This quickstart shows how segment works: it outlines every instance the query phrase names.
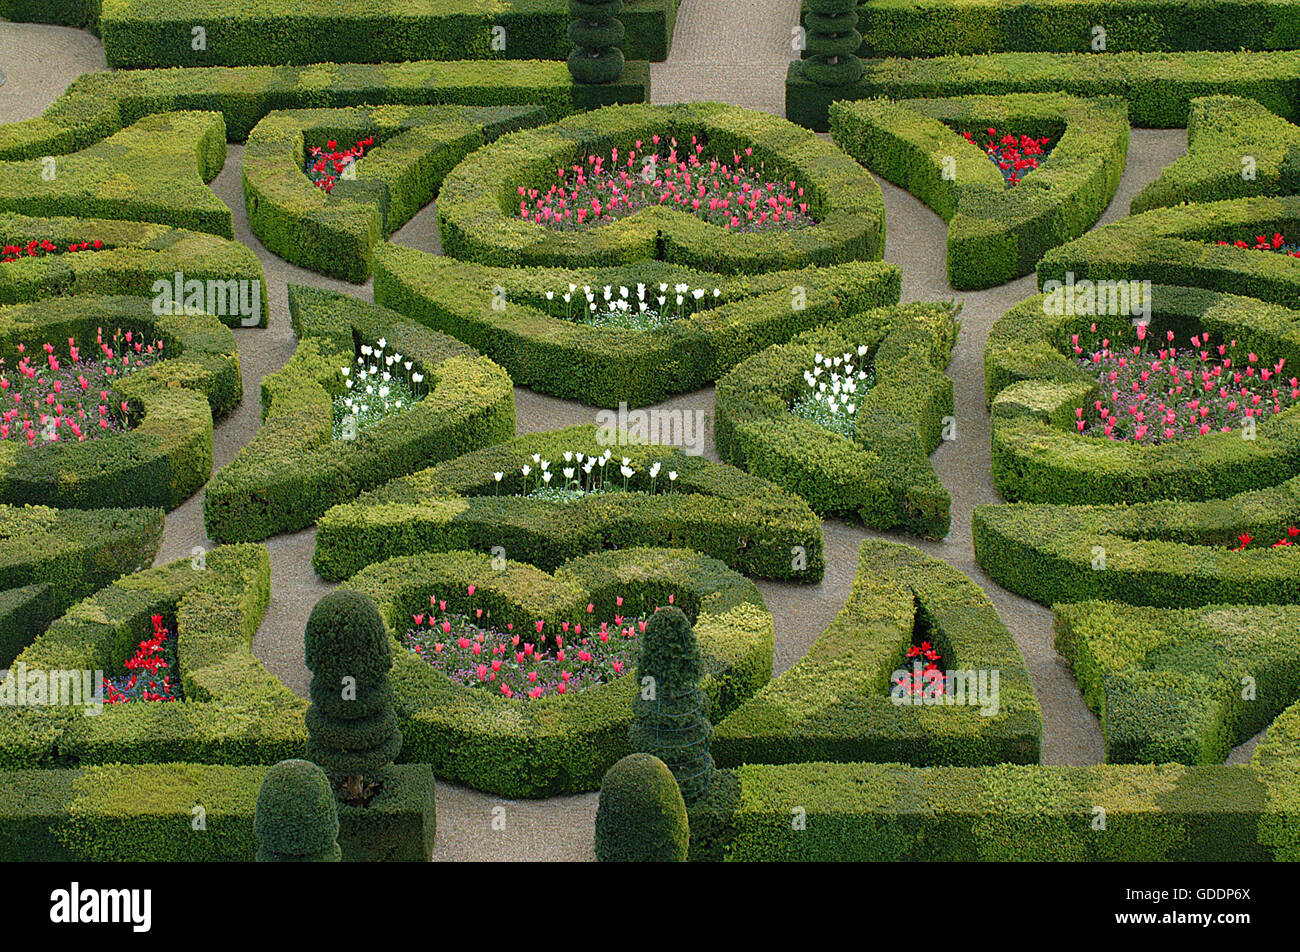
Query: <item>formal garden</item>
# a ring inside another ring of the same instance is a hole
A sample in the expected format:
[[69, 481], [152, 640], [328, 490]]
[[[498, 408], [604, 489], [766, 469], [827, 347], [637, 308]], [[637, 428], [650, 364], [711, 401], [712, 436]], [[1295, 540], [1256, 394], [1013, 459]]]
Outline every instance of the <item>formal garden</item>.
[[9, 861], [1296, 861], [1300, 850], [1300, 34], [1290, 0], [1108, 4], [1077, 0], [275, 0], [0, 0], [0, 858]]

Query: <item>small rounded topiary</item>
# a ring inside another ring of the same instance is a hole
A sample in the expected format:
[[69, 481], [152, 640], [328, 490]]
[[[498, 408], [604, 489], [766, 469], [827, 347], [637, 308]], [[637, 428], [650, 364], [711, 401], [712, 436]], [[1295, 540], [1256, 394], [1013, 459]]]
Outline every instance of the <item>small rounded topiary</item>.
[[315, 763], [294, 759], [279, 762], [269, 770], [259, 789], [255, 817], [255, 830], [259, 843], [256, 859], [260, 862], [337, 862], [341, 860], [341, 852], [337, 841], [339, 825], [335, 795], [326, 775]]
[[597, 860], [603, 862], [683, 862], [687, 858], [689, 843], [689, 825], [685, 802], [673, 774], [662, 760], [647, 753], [633, 753], [615, 763], [606, 773], [601, 784], [595, 828], [595, 849]]
[[624, 65], [624, 55], [620, 47], [625, 37], [625, 26], [618, 17], [623, 7], [623, 0], [569, 0], [569, 9], [573, 18], [567, 34], [575, 46], [568, 59], [569, 69], [574, 82], [584, 84], [600, 84], [614, 81], [621, 75]]
[[861, 79], [865, 66], [855, 54], [862, 41], [862, 35], [855, 29], [858, 22], [857, 0], [806, 0], [807, 57], [802, 64], [802, 73], [810, 81], [827, 86], [851, 85]]

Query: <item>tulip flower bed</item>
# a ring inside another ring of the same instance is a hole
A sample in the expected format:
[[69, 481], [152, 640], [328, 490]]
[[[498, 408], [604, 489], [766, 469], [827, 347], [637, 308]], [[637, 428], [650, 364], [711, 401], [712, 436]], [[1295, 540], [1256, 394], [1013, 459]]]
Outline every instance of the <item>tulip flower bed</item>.
[[635, 285], [635, 298], [627, 285], [605, 285], [603, 289], [569, 284], [567, 291], [546, 291], [545, 296], [551, 315], [593, 327], [638, 330], [662, 330], [721, 300], [721, 289], [694, 288], [688, 283], [660, 282], [657, 287], [640, 282]]
[[1051, 138], [1005, 133], [999, 134], [997, 129], [990, 127], [985, 130], [986, 142], [978, 144], [970, 130], [961, 133], [967, 141], [980, 146], [1001, 172], [1008, 186], [1014, 186], [1029, 172], [1035, 170], [1048, 155]]
[[1300, 257], [1300, 246], [1287, 241], [1282, 232], [1275, 232], [1271, 238], [1265, 235], [1256, 235], [1252, 243], [1240, 238], [1231, 242], [1224, 240], [1217, 241], [1217, 245], [1231, 245], [1238, 248], [1269, 251], [1293, 257]]
[[152, 634], [140, 642], [133, 656], [124, 661], [125, 674], [103, 680], [104, 704], [114, 704], [145, 702], [168, 702], [184, 700], [177, 660], [177, 642], [174, 625], [166, 625], [161, 614], [151, 616]]
[[[519, 467], [519, 478], [514, 480], [517, 496], [550, 501], [576, 500], [593, 494], [617, 492], [672, 492], [680, 475], [669, 457], [669, 468], [664, 470], [664, 460], [636, 463], [629, 457], [621, 456], [615, 464], [613, 451], [607, 448], [601, 454], [569, 450], [557, 455], [557, 469], [551, 470], [551, 461], [536, 453]], [[492, 475], [498, 491], [505, 475], [504, 471], [494, 471]]]
[[[1285, 532], [1268, 546], [1272, 548], [1281, 548], [1300, 544], [1300, 527], [1290, 526]], [[1258, 541], [1261, 547], [1268, 544], [1256, 539], [1248, 533], [1243, 533], [1236, 539], [1236, 545], [1230, 546], [1230, 551], [1243, 551]]]
[[103, 250], [106, 246], [102, 240], [73, 242], [66, 245], [58, 245], [47, 239], [42, 240], [30, 239], [24, 244], [3, 243], [3, 254], [0, 258], [0, 263], [10, 263], [25, 257], [35, 258], [68, 253], [75, 253], [90, 250]]
[[332, 192], [340, 177], [346, 175], [346, 170], [365, 155], [366, 149], [373, 145], [374, 141], [373, 135], [356, 141], [355, 146], [340, 152], [336, 140], [328, 140], [325, 147], [313, 146], [309, 148], [304, 171], [315, 186], [328, 194]]
[[333, 439], [355, 439], [358, 433], [412, 406], [428, 392], [423, 373], [417, 369], [414, 361], [406, 357], [382, 337], [374, 344], [361, 344], [353, 366], [339, 368], [347, 392], [334, 398]]
[[[858, 425], [857, 412], [867, 391], [873, 387], [876, 381], [874, 369], [869, 364], [861, 367], [853, 363], [855, 356], [853, 352], [846, 352], [839, 356], [833, 357], [817, 353], [814, 358], [813, 369], [804, 371], [804, 379], [810, 391], [799, 396], [791, 406], [791, 413], [796, 417], [810, 421], [847, 438], [854, 438]], [[860, 361], [869, 353], [867, 345], [859, 345], [855, 357]]]

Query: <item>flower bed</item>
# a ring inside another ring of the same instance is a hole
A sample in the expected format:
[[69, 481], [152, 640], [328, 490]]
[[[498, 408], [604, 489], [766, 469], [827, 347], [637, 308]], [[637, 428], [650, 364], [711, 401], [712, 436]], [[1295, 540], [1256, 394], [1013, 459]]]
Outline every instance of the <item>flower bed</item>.
[[164, 623], [162, 614], [151, 615], [152, 634], [140, 642], [134, 655], [124, 661], [125, 674], [113, 677], [104, 677], [102, 684], [105, 704], [163, 702], [181, 701], [184, 697], [177, 658], [177, 635]]
[[[1000, 171], [1008, 186], [1019, 184], [1023, 176], [1036, 169], [1051, 150], [1049, 137], [1036, 137], [1005, 132], [1001, 134], [993, 126], [984, 130], [988, 140], [981, 145], [988, 157]], [[978, 145], [972, 132], [968, 130], [961, 133], [968, 142]]]
[[23, 257], [42, 257], [53, 254], [75, 253], [88, 250], [102, 250], [105, 246], [102, 240], [73, 242], [64, 247], [56, 245], [47, 239], [43, 240], [29, 239], [25, 245], [15, 245], [3, 243], [3, 257], [0, 257], [0, 263], [8, 263], [16, 261]]
[[[713, 559], [682, 549], [633, 548], [601, 552], [565, 563], [550, 575], [522, 562], [495, 563], [491, 556], [463, 551], [399, 557], [368, 567], [343, 584], [372, 596], [397, 644], [416, 616], [427, 613], [433, 598], [441, 615], [473, 615], [480, 608], [491, 612], [494, 629], [534, 632], [539, 619], [545, 632], [563, 637], [563, 625], [591, 616], [610, 620], [619, 613], [618, 597], [638, 611], [673, 600], [693, 621], [708, 672], [702, 684], [708, 716], [717, 721], [756, 691], [771, 676], [773, 624], [754, 585]], [[464, 684], [406, 650], [397, 649], [391, 675], [404, 739], [402, 761], [429, 763], [439, 776], [505, 797], [535, 797], [596, 790], [607, 768], [630, 751], [628, 735], [638, 685], [630, 671], [580, 691], [548, 692], [534, 699], [508, 698], [498, 690]]]
[[602, 289], [570, 284], [567, 290], [544, 292], [551, 315], [597, 328], [639, 330], [662, 330], [718, 302], [722, 293], [720, 289], [692, 288], [689, 284], [660, 282], [657, 287], [640, 282], [635, 285], [635, 293], [626, 285], [606, 285]]
[[550, 571], [568, 559], [614, 547], [680, 545], [720, 560], [736, 571], [759, 577], [817, 582], [824, 571], [821, 522], [801, 499], [763, 480], [669, 446], [617, 444], [618, 473], [611, 466], [604, 481], [617, 491], [537, 494], [538, 478], [531, 469], [543, 459], [560, 469], [566, 451], [601, 458], [617, 436], [588, 425], [521, 436], [402, 477], [324, 514], [319, 521], [313, 565], [322, 578], [341, 580], [366, 566], [394, 556], [457, 550], [487, 551], [499, 546], [511, 556]]
[[381, 336], [375, 344], [361, 343], [352, 364], [339, 369], [346, 392], [334, 397], [333, 439], [354, 439], [358, 433], [413, 406], [426, 395], [425, 376], [412, 360], [407, 358]]
[[[324, 149], [318, 146], [308, 147], [308, 155], [304, 165], [304, 172], [316, 187], [330, 194], [341, 177], [348, 174], [347, 169], [352, 166], [365, 155], [365, 150], [374, 144], [373, 135], [357, 141], [353, 147], [343, 151], [338, 151], [338, 143], [332, 139], [328, 140]], [[355, 168], [351, 174], [355, 176]]]

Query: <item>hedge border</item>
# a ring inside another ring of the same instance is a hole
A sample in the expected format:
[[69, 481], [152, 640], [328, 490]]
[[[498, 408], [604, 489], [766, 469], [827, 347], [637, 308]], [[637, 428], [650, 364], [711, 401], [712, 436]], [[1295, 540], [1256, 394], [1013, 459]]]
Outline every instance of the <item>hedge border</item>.
[[[1074, 431], [1076, 408], [1083, 407], [1086, 421], [1096, 422], [1094, 401], [1100, 390], [1097, 377], [1078, 367], [1067, 355], [1072, 334], [1088, 334], [1094, 322], [1099, 336], [1117, 340], [1133, 333], [1128, 317], [1105, 314], [1071, 314], [1049, 295], [1038, 294], [1017, 304], [993, 324], [985, 349], [984, 364], [987, 396], [992, 414], [992, 455], [994, 484], [1005, 500], [1064, 504], [1140, 502], [1154, 498], [1205, 500], [1269, 486], [1300, 472], [1300, 408], [1264, 417], [1250, 441], [1239, 432], [1217, 433], [1151, 446], [1085, 436]], [[1270, 361], [1283, 357], [1289, 367], [1300, 366], [1300, 312], [1252, 299], [1203, 290], [1152, 285], [1150, 334], [1162, 342], [1168, 329], [1183, 343], [1200, 332], [1237, 341]]]
[[[307, 527], [331, 507], [352, 499], [359, 493], [433, 463], [510, 438], [515, 431], [514, 387], [504, 370], [453, 338], [428, 330], [383, 307], [332, 291], [289, 285], [289, 312], [299, 343], [294, 357], [280, 370], [262, 379], [263, 424], [253, 439], [209, 481], [203, 503], [205, 526], [210, 537], [222, 542], [248, 542]], [[429, 393], [409, 409], [364, 429], [351, 441], [333, 439], [333, 397], [344, 393], [340, 368], [353, 365], [358, 343], [382, 338], [417, 362], [427, 378]]]
[[[775, 116], [715, 102], [665, 106], [625, 105], [572, 116], [552, 125], [505, 136], [472, 154], [446, 177], [437, 207], [443, 252], [449, 256], [495, 266], [592, 267], [624, 264], [649, 257], [722, 273], [767, 271], [881, 258], [884, 250], [884, 203], [879, 187], [864, 170], [834, 146]], [[635, 140], [673, 133], [684, 140], [702, 132], [719, 154], [753, 148], [756, 160], [771, 164], [771, 175], [800, 182], [816, 225], [802, 229], [733, 235], [688, 213], [655, 206], [606, 225], [572, 232], [559, 231], [517, 218], [516, 188], [554, 180], [554, 170], [592, 152], [603, 152], [613, 146], [631, 148]]]
[[[669, 594], [693, 619], [707, 670], [702, 685], [708, 716], [717, 721], [766, 682], [771, 672], [774, 636], [772, 622], [755, 585], [714, 559], [682, 549], [633, 548], [579, 557], [547, 574], [526, 563], [507, 562], [503, 570], [492, 555], [453, 551], [396, 558], [367, 567], [343, 585], [373, 597], [397, 646], [392, 679], [404, 740], [402, 760], [428, 762], [439, 776], [505, 797], [538, 797], [597, 790], [606, 769], [631, 751], [629, 731], [634, 719], [632, 702], [640, 687], [632, 673], [572, 695], [554, 695], [528, 701], [506, 699], [491, 692], [459, 685], [401, 647], [399, 629], [412, 614], [427, 612], [431, 597], [446, 600], [450, 613], [487, 604], [496, 612], [498, 626], [507, 618], [522, 627], [540, 618], [556, 629], [562, 620], [584, 620], [586, 604], [596, 605], [596, 617], [608, 618], [633, 606], [666, 604]], [[463, 594], [472, 585], [478, 587], [473, 599]], [[615, 597], [625, 598], [623, 610], [615, 608]]]
[[[375, 268], [374, 299], [425, 325], [460, 338], [504, 366], [517, 385], [601, 407], [645, 406], [707, 385], [768, 344], [788, 340], [792, 334], [851, 311], [897, 301], [902, 281], [897, 267], [881, 262], [855, 262], [823, 268], [721, 277], [661, 262], [583, 271], [488, 267], [389, 244], [377, 250]], [[643, 331], [597, 328], [548, 313], [545, 292], [562, 293], [568, 285], [635, 288], [636, 284], [687, 283], [696, 288], [716, 288], [722, 293], [700, 310], [661, 329]], [[504, 291], [505, 309], [497, 309], [498, 291]]]
[[[945, 418], [953, 414], [953, 382], [944, 372], [957, 339], [956, 305], [915, 303], [873, 309], [807, 332], [743, 361], [717, 383], [715, 398], [715, 443], [720, 459], [801, 495], [820, 515], [853, 515], [874, 529], [901, 529], [930, 538], [943, 538], [949, 530], [951, 500], [928, 458], [941, 441]], [[855, 353], [865, 344], [875, 365], [876, 385], [862, 395], [857, 417], [860, 432], [852, 440], [789, 413], [792, 400], [808, 391], [802, 374], [812, 368], [815, 354]]]
[[[749, 576], [815, 583], [823, 577], [824, 565], [821, 522], [802, 499], [762, 479], [670, 446], [621, 444], [612, 422], [604, 433], [592, 424], [521, 436], [400, 478], [320, 517], [312, 566], [324, 578], [338, 581], [368, 565], [399, 555], [458, 550], [487, 551], [500, 545], [512, 556], [550, 572], [566, 561], [594, 551], [635, 546], [684, 546], [714, 558]], [[535, 453], [560, 467], [564, 451], [598, 455], [609, 449], [630, 460], [643, 486], [650, 465], [662, 463], [658, 487], [666, 485], [668, 471], [680, 472], [674, 492], [599, 493], [568, 502], [535, 501], [515, 495], [524, 488], [519, 469]], [[498, 485], [493, 473], [504, 473]]]
[[[1052, 93], [908, 100], [872, 100], [832, 103], [828, 120], [834, 141], [863, 165], [922, 200], [948, 223], [947, 268], [949, 283], [959, 291], [989, 288], [1030, 273], [1046, 249], [1081, 235], [1099, 219], [1114, 195], [1125, 168], [1129, 137], [1127, 101], [1114, 97], [1087, 99]], [[1011, 188], [980, 146], [966, 140], [960, 133], [981, 131], [990, 126], [1018, 135], [1051, 136], [1055, 145], [1042, 165]]]

